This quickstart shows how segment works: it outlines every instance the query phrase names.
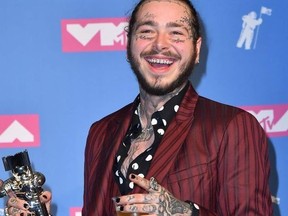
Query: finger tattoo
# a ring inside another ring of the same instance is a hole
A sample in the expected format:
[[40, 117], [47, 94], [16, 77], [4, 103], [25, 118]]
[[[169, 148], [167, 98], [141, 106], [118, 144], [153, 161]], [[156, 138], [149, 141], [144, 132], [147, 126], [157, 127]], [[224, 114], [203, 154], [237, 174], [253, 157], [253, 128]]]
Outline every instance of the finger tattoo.
[[157, 196], [154, 194], [148, 194], [144, 196], [144, 203], [148, 203], [150, 201], [156, 201], [157, 200]]
[[138, 207], [134, 205], [131, 205], [129, 208], [130, 211], [134, 212], [138, 212]]
[[129, 195], [127, 198], [128, 201], [130, 201], [134, 199], [136, 197], [133, 195]]
[[155, 213], [157, 210], [156, 206], [151, 204], [147, 205], [144, 205], [143, 207], [143, 211], [146, 213]]

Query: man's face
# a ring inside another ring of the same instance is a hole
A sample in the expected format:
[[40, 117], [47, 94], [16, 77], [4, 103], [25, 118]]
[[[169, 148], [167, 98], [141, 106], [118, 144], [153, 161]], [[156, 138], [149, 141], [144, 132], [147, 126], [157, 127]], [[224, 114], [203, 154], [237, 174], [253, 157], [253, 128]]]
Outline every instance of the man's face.
[[148, 93], [154, 95], [164, 95], [183, 85], [187, 81], [195, 63], [199, 59], [199, 55], [201, 43], [201, 37], [195, 44], [193, 41], [192, 32], [190, 23], [191, 15], [186, 5], [176, 1], [167, 0], [160, 1], [152, 0], [144, 3], [137, 13], [137, 20], [133, 29], [130, 48], [128, 51], [128, 56], [132, 68], [139, 81], [141, 87]]

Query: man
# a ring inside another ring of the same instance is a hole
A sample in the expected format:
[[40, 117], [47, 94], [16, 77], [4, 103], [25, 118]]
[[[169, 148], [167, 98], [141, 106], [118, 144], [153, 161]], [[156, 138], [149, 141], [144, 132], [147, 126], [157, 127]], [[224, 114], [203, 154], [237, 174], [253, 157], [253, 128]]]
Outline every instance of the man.
[[199, 62], [199, 57], [201, 42], [199, 23], [196, 12], [188, 0], [142, 0], [136, 6], [129, 21], [127, 55], [132, 68], [138, 80], [140, 93], [134, 102], [93, 124], [89, 132], [85, 153], [85, 178], [83, 216], [102, 216], [121, 215], [138, 215], [189, 215], [272, 215], [271, 199], [268, 186], [269, 164], [265, 134], [255, 118], [241, 109], [221, 104], [199, 96], [194, 90], [188, 80], [194, 65]]
[[[128, 39], [127, 56], [139, 83], [140, 94], [134, 102], [93, 124], [90, 129], [85, 150], [84, 201], [82, 216], [138, 215], [159, 215], [163, 216], [174, 215], [264, 215], [272, 215], [271, 199], [268, 184], [269, 166], [266, 137], [258, 122], [248, 113], [237, 108], [221, 104], [202, 97], [197, 94], [188, 80], [194, 65], [199, 62], [201, 42], [199, 23], [195, 9], [188, 0], [141, 0], [132, 13], [128, 29]], [[9, 202], [9, 212], [16, 210]]]

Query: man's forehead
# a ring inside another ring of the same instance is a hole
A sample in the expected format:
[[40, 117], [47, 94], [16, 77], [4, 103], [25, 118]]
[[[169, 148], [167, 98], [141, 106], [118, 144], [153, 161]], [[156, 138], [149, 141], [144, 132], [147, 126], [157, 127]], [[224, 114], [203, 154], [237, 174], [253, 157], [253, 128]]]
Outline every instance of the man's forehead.
[[[176, 4], [182, 7], [183, 7], [184, 10], [187, 10], [188, 8], [188, 7], [184, 2], [177, 0], [146, 0], [141, 6], [139, 9], [139, 11], [145, 6], [150, 3], [154, 2], [163, 3], [161, 2], [166, 3]], [[164, 10], [163, 12], [165, 12]]]
[[142, 6], [146, 4], [146, 3], [155, 2], [164, 2], [175, 3], [181, 5], [185, 5], [185, 3], [179, 0], [145, 0], [147, 1], [143, 0], [145, 1], [142, 5]]
[[[188, 6], [184, 3], [178, 0], [146, 0], [141, 6], [137, 14], [138, 19], [148, 19], [155, 18], [160, 13], [156, 12], [154, 14], [153, 9], [152, 11], [150, 7], [148, 10], [144, 8], [148, 5], [147, 4], [155, 2], [162, 3], [170, 3], [174, 5], [171, 5], [171, 8], [175, 8], [175, 4], [179, 5], [182, 11], [181, 12], [183, 13], [179, 13], [179, 18], [181, 17], [187, 19], [191, 18], [191, 14], [190, 14]], [[162, 10], [161, 9], [161, 14], [168, 12], [164, 10]]]

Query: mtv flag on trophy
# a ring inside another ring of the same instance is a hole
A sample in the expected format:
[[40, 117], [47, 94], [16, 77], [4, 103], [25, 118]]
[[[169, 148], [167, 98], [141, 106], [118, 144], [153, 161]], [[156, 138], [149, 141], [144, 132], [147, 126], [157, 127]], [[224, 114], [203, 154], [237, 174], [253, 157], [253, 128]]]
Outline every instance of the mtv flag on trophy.
[[261, 9], [261, 14], [265, 14], [271, 16], [272, 14], [272, 9], [262, 6]]

